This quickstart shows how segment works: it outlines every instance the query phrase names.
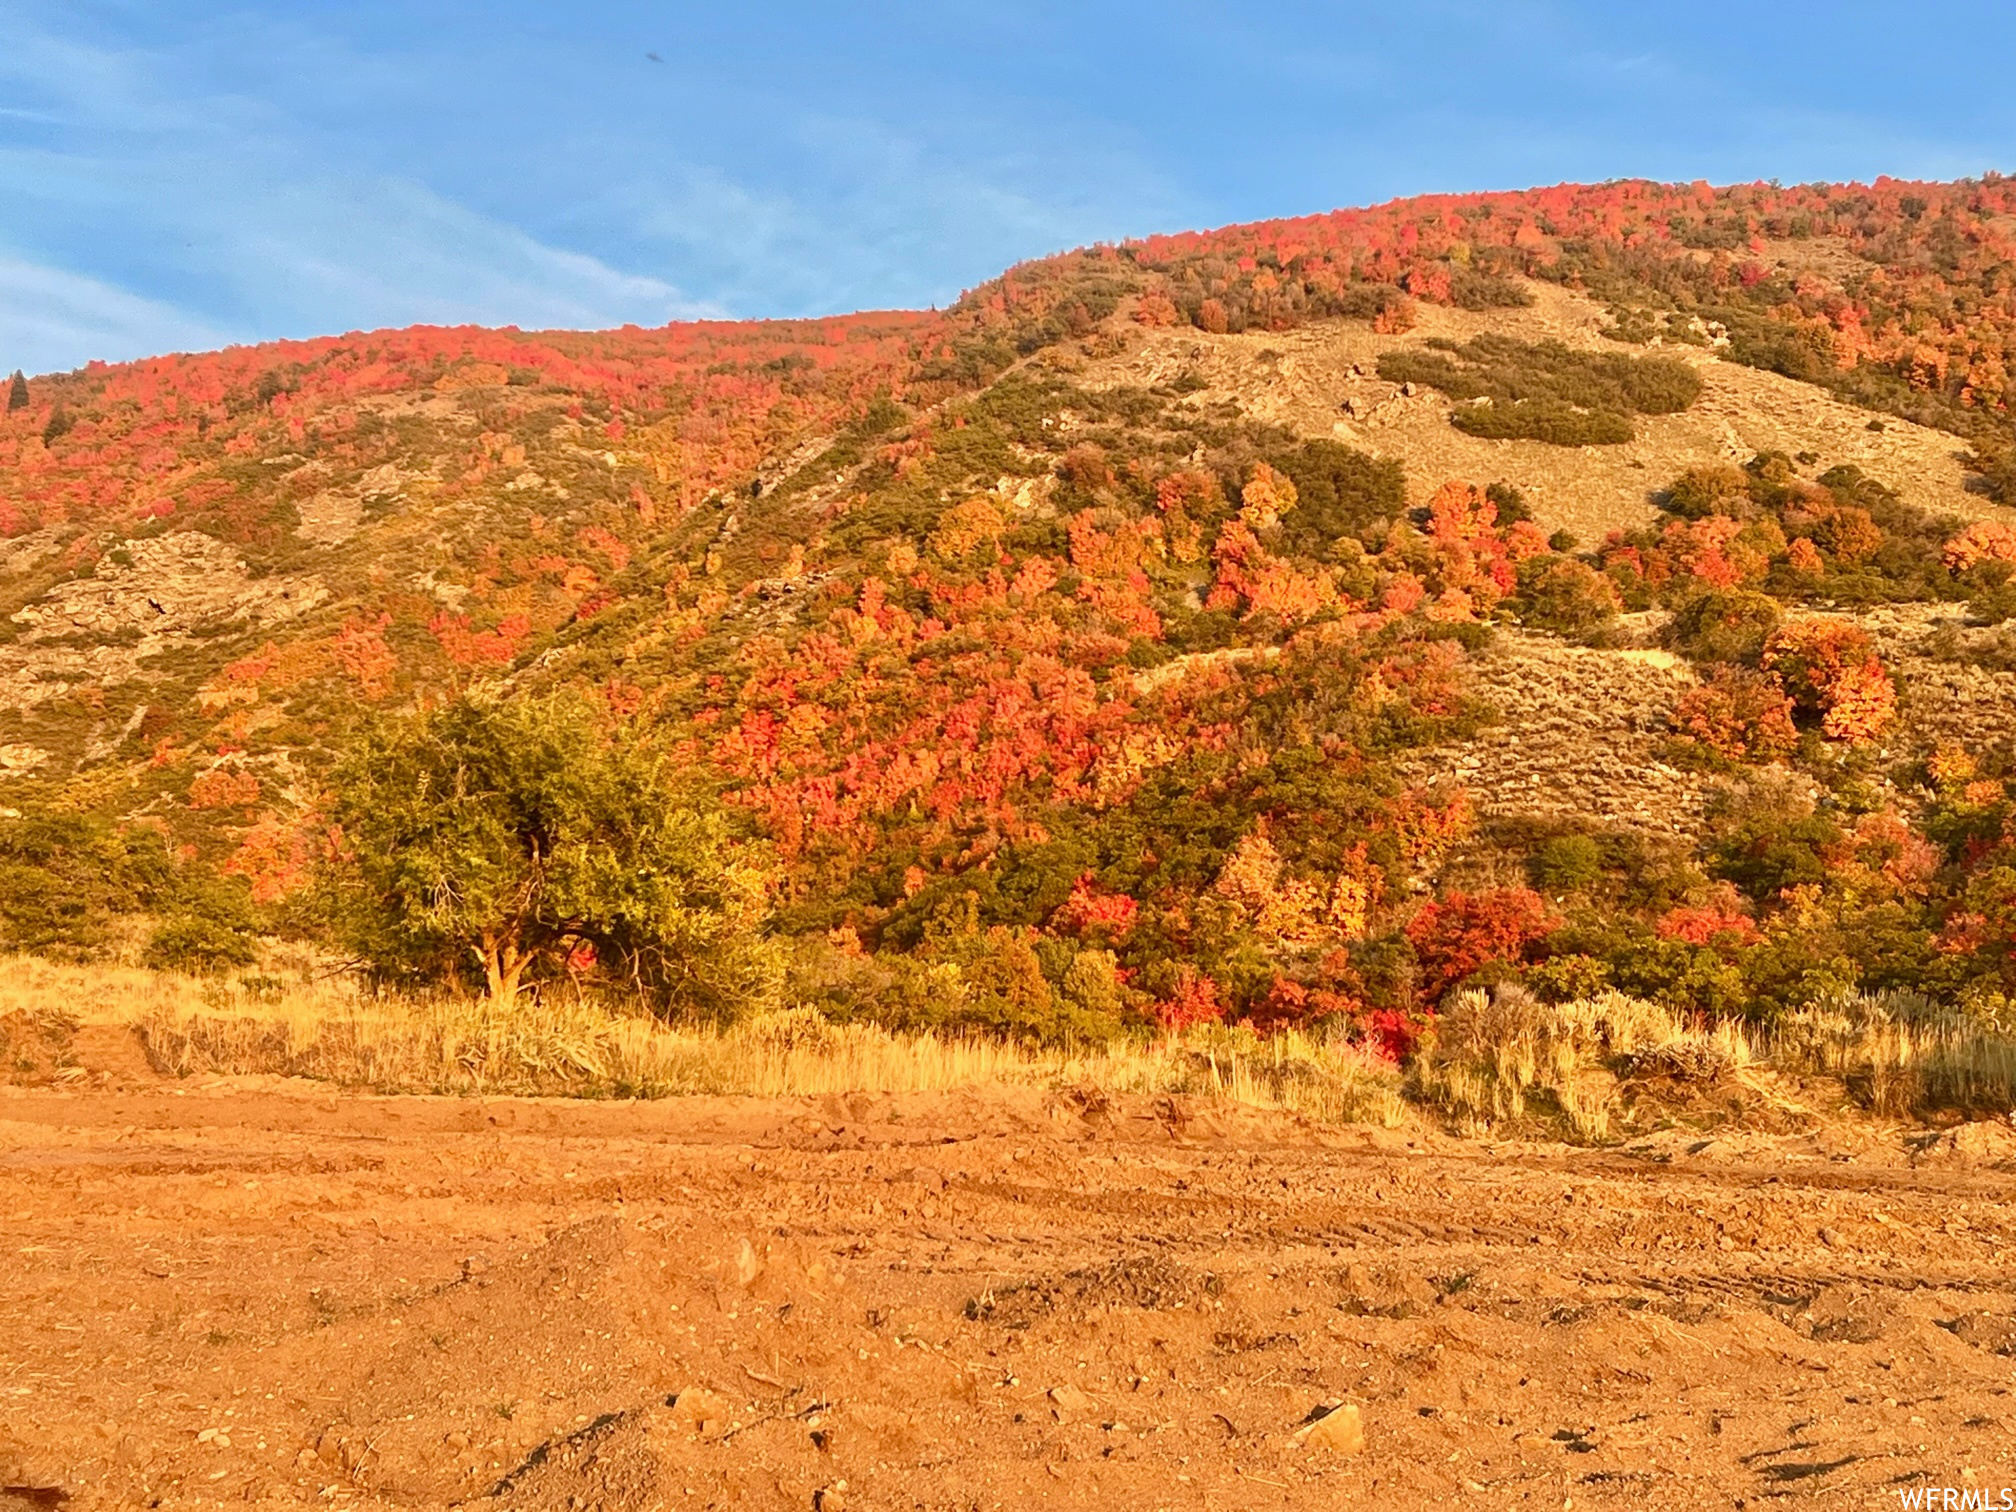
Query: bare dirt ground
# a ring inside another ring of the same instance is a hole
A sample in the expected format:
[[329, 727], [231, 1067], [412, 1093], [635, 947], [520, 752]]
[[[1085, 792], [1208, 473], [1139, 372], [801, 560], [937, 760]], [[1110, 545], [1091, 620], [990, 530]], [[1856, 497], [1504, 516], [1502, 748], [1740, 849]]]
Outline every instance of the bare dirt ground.
[[[2012, 1237], [2016, 1135], [1998, 1121], [1933, 1132], [1832, 1124], [1803, 1132], [1662, 1135], [1613, 1151], [1462, 1141], [1423, 1131], [1319, 1128], [1261, 1113], [1009, 1091], [910, 1098], [612, 1103], [370, 1097], [275, 1080], [164, 1082], [103, 1029], [72, 1086], [0, 1088], [0, 1506], [234, 1505], [759, 1508], [1717, 1507], [1796, 1501], [1895, 1507], [1897, 1488], [2016, 1486]], [[1363, 1415], [1362, 1454], [1297, 1438], [1311, 1412], [1347, 1401]]]

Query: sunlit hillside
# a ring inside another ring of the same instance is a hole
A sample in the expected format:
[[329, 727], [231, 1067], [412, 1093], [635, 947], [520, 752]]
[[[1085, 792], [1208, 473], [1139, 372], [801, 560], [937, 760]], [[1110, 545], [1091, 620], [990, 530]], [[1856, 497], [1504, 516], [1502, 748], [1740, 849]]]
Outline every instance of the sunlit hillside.
[[[668, 1015], [801, 1007], [902, 1032], [993, 1033], [1073, 1045], [1222, 1020], [1320, 1034], [1388, 1059], [1412, 1053], [1447, 993], [1502, 985], [1558, 1005], [1620, 992], [1693, 1022], [1774, 1023], [1852, 994], [1906, 991], [2005, 1029], [2016, 990], [2016, 528], [2010, 364], [2016, 361], [2016, 185], [1982, 182], [1718, 189], [1633, 183], [1432, 199], [1074, 252], [1011, 270], [946, 311], [580, 334], [438, 330], [368, 333], [25, 378], [0, 421], [0, 945], [56, 956], [257, 977], [279, 940], [413, 990], [627, 994]], [[550, 721], [512, 727], [553, 766], [514, 793], [566, 789], [575, 754], [620, 752], [530, 841], [539, 863], [603, 843], [598, 818], [658, 804], [708, 815], [708, 832], [621, 842], [682, 846], [681, 947], [639, 945], [639, 909], [539, 868], [491, 926], [401, 892], [387, 796], [359, 798], [358, 751], [474, 750], [495, 734], [438, 723], [465, 696]], [[732, 937], [734, 969], [692, 965]]]

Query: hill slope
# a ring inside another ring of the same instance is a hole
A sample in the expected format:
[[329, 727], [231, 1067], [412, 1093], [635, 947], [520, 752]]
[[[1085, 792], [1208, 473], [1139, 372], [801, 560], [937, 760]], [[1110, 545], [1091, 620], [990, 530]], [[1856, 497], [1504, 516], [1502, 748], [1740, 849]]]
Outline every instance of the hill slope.
[[1983, 1002], [2016, 986], [2006, 769], [2016, 653], [1988, 624], [2008, 614], [2009, 365], [2016, 360], [2016, 187], [1994, 180], [1791, 190], [1633, 184], [1434, 199], [1069, 254], [1012, 270], [947, 311], [576, 335], [458, 330], [355, 335], [37, 378], [0, 422], [0, 751], [9, 944], [73, 951], [116, 949], [118, 913], [194, 911], [228, 935], [284, 921], [324, 841], [320, 775], [365, 718], [479, 687], [582, 690], [722, 791], [772, 857], [777, 928], [794, 943], [793, 996], [837, 1011], [1094, 1033], [1132, 1017], [1330, 1018], [1394, 1046], [1446, 987], [1482, 969], [1558, 995], [1608, 983], [1713, 1011], [1782, 1011], [1839, 987], [1923, 986]]

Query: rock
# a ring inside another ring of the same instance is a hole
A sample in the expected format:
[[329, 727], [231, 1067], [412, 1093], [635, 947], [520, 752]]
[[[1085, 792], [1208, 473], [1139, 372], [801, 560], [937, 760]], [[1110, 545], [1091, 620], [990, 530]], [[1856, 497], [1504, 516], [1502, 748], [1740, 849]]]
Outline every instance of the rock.
[[1080, 1388], [1069, 1383], [1050, 1390], [1047, 1394], [1053, 1405], [1053, 1412], [1060, 1422], [1087, 1416], [1096, 1412], [1097, 1405], [1094, 1399]]
[[1331, 1408], [1306, 1423], [1295, 1433], [1294, 1438], [1305, 1447], [1327, 1449], [1344, 1455], [1364, 1452], [1365, 1440], [1360, 1408], [1354, 1403], [1345, 1403]]
[[812, 1501], [815, 1512], [844, 1512], [847, 1505], [845, 1494], [848, 1483], [844, 1480], [838, 1480], [814, 1491]]
[[1823, 1226], [1818, 1231], [1817, 1237], [1822, 1245], [1831, 1248], [1839, 1248], [1842, 1244], [1842, 1238], [1839, 1231], [1829, 1226]]
[[727, 1404], [719, 1395], [703, 1387], [695, 1386], [686, 1388], [667, 1398], [666, 1404], [675, 1420], [696, 1429], [708, 1422], [720, 1422], [726, 1420]]
[[741, 1241], [735, 1263], [735, 1275], [737, 1284], [745, 1288], [751, 1285], [762, 1272], [762, 1263], [749, 1240], [745, 1238]]

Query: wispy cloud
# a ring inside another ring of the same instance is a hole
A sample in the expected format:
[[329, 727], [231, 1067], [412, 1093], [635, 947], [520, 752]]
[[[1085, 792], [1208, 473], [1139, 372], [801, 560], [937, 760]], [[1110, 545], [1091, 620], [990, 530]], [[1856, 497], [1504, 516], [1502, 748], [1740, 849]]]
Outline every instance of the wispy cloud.
[[0, 256], [0, 364], [38, 373], [80, 365], [80, 354], [119, 359], [176, 351], [209, 349], [228, 340], [226, 334], [158, 301], [146, 299], [97, 280], [15, 258]]
[[[1021, 259], [1087, 241], [1322, 209], [1412, 193], [1626, 176], [1801, 179], [1980, 170], [2016, 149], [2016, 105], [2000, 79], [2016, 26], [2006, 4], [1965, 0], [1952, 27], [1903, 29], [1873, 0], [1845, 0], [1818, 27], [1804, 8], [1702, 0], [1686, 15], [1590, 0], [1426, 0], [1398, 8], [1293, 0], [1257, 7], [1212, 0], [879, 0], [848, 8], [791, 0], [723, 7], [636, 0], [557, 8], [537, 0], [347, 0], [344, 5], [254, 6], [246, 0], [0, 0], [0, 254], [136, 301], [149, 317], [55, 318], [1, 289], [0, 332], [38, 330], [58, 366], [113, 353], [124, 332], [205, 330], [235, 340], [421, 321], [593, 326], [703, 314], [784, 315], [939, 301]], [[1846, 89], [1875, 56], [1885, 66], [1882, 90]]]
[[316, 140], [271, 99], [187, 88], [168, 54], [92, 45], [23, 24], [0, 65], [0, 196], [10, 205], [5, 234], [16, 245], [0, 287], [0, 339], [9, 365], [52, 367], [222, 341], [426, 322], [592, 327], [720, 314], [717, 303], [687, 297], [664, 277], [622, 269], [588, 251], [552, 243], [462, 204], [414, 178], [346, 163], [339, 144]]

